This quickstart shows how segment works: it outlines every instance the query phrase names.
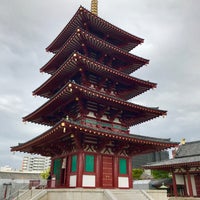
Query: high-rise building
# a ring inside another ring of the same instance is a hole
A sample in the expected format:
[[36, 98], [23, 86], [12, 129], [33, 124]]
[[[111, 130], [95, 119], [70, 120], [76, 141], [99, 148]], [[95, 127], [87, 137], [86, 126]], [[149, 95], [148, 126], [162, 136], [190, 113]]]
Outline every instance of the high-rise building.
[[22, 171], [43, 171], [49, 168], [51, 163], [51, 161], [50, 157], [36, 156], [26, 156], [23, 158], [22, 165]]
[[168, 160], [169, 158], [169, 152], [167, 151], [160, 151], [158, 152], [154, 152], [142, 155], [138, 155], [134, 156], [132, 160], [132, 164], [133, 168], [142, 168], [142, 166], [152, 162], [160, 162], [158, 161]]

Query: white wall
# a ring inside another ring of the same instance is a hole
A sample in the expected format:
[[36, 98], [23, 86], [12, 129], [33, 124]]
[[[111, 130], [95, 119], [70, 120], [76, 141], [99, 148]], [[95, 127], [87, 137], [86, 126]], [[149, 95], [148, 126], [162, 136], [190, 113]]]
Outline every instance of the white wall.
[[69, 182], [70, 187], [76, 187], [76, 183], [77, 175], [71, 175], [70, 178], [70, 182], [69, 180], [70, 184]]
[[[194, 177], [194, 175], [190, 175], [191, 179], [192, 187], [194, 197], [195, 196], [197, 195], [196, 187]], [[188, 183], [188, 179], [186, 175], [185, 177], [186, 183], [187, 193], [189, 196], [189, 190]]]
[[118, 177], [118, 187], [121, 188], [128, 188], [129, 186], [129, 181], [128, 177]]
[[184, 179], [183, 175], [176, 175], [178, 174], [175, 175], [176, 179], [176, 184], [184, 185]]
[[197, 196], [196, 186], [195, 182], [194, 175], [191, 175], [191, 180], [193, 192], [194, 197], [195, 196]]
[[96, 177], [93, 175], [83, 175], [83, 184], [82, 182], [83, 187], [95, 187], [95, 183]]

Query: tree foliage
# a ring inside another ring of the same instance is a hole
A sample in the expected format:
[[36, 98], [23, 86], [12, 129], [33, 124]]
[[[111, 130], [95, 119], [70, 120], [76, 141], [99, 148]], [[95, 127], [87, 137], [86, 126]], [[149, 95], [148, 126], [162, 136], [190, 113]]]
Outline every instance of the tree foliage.
[[151, 175], [152, 173], [153, 178], [157, 179], [168, 178], [169, 178], [169, 172], [161, 170], [152, 170]]
[[40, 175], [43, 179], [47, 179], [49, 175], [50, 171], [50, 168], [47, 169], [40, 174]]
[[141, 176], [143, 173], [143, 169], [138, 168], [134, 168], [133, 170], [132, 168], [132, 175], [134, 180], [139, 180]]

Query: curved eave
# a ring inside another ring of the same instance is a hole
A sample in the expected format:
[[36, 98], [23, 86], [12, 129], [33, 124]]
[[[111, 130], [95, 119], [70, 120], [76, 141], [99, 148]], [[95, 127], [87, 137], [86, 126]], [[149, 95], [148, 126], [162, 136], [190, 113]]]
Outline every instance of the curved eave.
[[[100, 137], [115, 141], [117, 140], [121, 142], [127, 142], [129, 145], [134, 147], [134, 144], [143, 145], [152, 150], [152, 147], [158, 151], [160, 151], [169, 148], [174, 147], [178, 144], [167, 140], [157, 138], [141, 136], [134, 135], [128, 134], [113, 133], [112, 131], [108, 131], [98, 130], [92, 128], [81, 124], [79, 124], [64, 120], [60, 120], [56, 125], [37, 137], [30, 140], [24, 143], [22, 143], [17, 146], [11, 147], [11, 151], [17, 151], [29, 153], [33, 153], [42, 154], [46, 156], [45, 152], [41, 151], [41, 148], [46, 146], [50, 148], [49, 144], [55, 143], [53, 144], [58, 144], [59, 140], [60, 140], [67, 137], [65, 136], [69, 136], [70, 132], [72, 132], [76, 131], [96, 137]], [[63, 131], [64, 129], [65, 128], [70, 131]]]
[[[55, 133], [58, 140], [58, 133], [62, 133], [63, 135], [63, 132], [61, 128], [61, 124], [59, 123], [58, 123], [53, 127], [46, 131], [42, 134], [24, 143], [19, 143], [19, 145], [17, 146], [11, 147], [11, 151], [17, 151], [29, 153], [33, 153], [33, 147], [39, 145], [37, 146], [41, 145], [41, 142], [46, 143], [52, 141], [52, 139], [55, 140]], [[35, 150], [36, 152], [36, 149]]]
[[61, 81], [66, 80], [64, 81], [69, 81], [70, 78], [79, 71], [80, 67], [80, 66], [85, 69], [89, 71], [97, 74], [103, 76], [105, 76], [113, 80], [131, 87], [137, 87], [137, 89], [133, 89], [129, 94], [124, 96], [120, 96], [126, 100], [136, 96], [152, 88], [156, 88], [156, 84], [151, 82], [139, 79], [119, 71], [111, 68], [105, 65], [99, 63], [90, 58], [87, 57], [81, 54], [76, 52], [77, 53], [73, 53], [61, 67], [45, 82], [37, 89], [33, 91], [33, 95], [40, 95], [49, 98], [54, 95], [53, 93], [49, 94], [48, 95], [48, 91], [55, 87]]
[[[98, 92], [93, 89], [81, 86], [77, 84], [73, 83], [68, 83], [56, 94], [48, 101], [32, 113], [27, 116], [23, 118], [23, 121], [28, 121], [45, 124], [45, 123], [43, 123], [41, 117], [55, 109], [63, 104], [66, 104], [75, 100], [76, 97], [84, 98], [98, 102], [103, 104], [115, 106], [119, 109], [124, 110], [131, 112], [142, 112], [142, 116], [140, 116], [136, 118], [128, 120], [126, 122], [128, 126], [134, 125], [150, 120], [156, 117], [166, 115], [166, 111], [150, 108], [127, 102], [113, 96], [109, 96], [103, 93]], [[52, 125], [50, 124], [46, 124], [47, 125]]]
[[78, 26], [81, 27], [83, 23], [83, 21], [87, 21], [94, 29], [99, 30], [105, 34], [114, 35], [119, 38], [126, 38], [129, 44], [125, 44], [120, 47], [123, 48], [127, 51], [129, 51], [139, 44], [140, 44], [144, 41], [143, 39], [133, 35], [115, 26], [99, 17], [82, 7], [81, 6], [69, 22], [60, 33], [54, 40], [46, 49], [47, 51], [54, 52], [58, 51], [73, 32]]
[[83, 44], [102, 52], [103, 52], [108, 55], [125, 61], [131, 63], [130, 65], [126, 66], [122, 69], [120, 70], [122, 71], [129, 74], [138, 69], [144, 65], [149, 63], [149, 60], [143, 58], [132, 54], [125, 51], [93, 35], [86, 31], [79, 28], [74, 32], [74, 33], [66, 42], [57, 54], [56, 54], [39, 70], [42, 72], [44, 72], [52, 74], [60, 67], [71, 53], [81, 48], [82, 43]]
[[[48, 98], [52, 97], [55, 94], [53, 93], [49, 94], [49, 90], [50, 90], [55, 87], [61, 81], [63, 81], [68, 82], [71, 76], [72, 78], [73, 74], [77, 73], [77, 70], [80, 68], [76, 65], [78, 64], [77, 61], [75, 54], [73, 53], [59, 69], [48, 79], [39, 87], [35, 90], [33, 91], [33, 95], [37, 95]], [[64, 76], [64, 80], [63, 78]]]

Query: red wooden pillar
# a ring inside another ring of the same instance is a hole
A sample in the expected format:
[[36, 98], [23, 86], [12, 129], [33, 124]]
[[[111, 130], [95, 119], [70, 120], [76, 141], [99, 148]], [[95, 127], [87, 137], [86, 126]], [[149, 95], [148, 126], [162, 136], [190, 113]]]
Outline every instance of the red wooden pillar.
[[66, 188], [69, 188], [70, 182], [69, 184], [70, 180], [70, 176], [71, 164], [71, 156], [68, 155], [67, 158], [67, 164], [66, 168], [67, 166], [66, 171], [67, 169], [66, 176]]
[[128, 161], [128, 174], [129, 184], [129, 188], [133, 188], [133, 184], [132, 171], [132, 160], [129, 156]]
[[8, 185], [5, 183], [3, 184], [5, 185], [4, 198], [2, 199], [7, 199], [7, 189]]
[[77, 187], [82, 187], [82, 182], [84, 166], [84, 154], [81, 150], [81, 152], [79, 152], [78, 157], [78, 161], [77, 176]]
[[52, 157], [51, 159], [50, 172], [49, 170], [50, 175], [49, 173], [50, 176], [47, 181], [47, 187], [50, 188], [51, 186], [51, 179], [53, 174], [53, 170], [54, 160]]
[[178, 195], [178, 193], [176, 183], [176, 177], [174, 172], [172, 169], [172, 174], [173, 188], [173, 193], [176, 198]]
[[[62, 165], [64, 166], [60, 167], [63, 169], [63, 183], [61, 183], [65, 186], [66, 186], [67, 178], [67, 173], [68, 175], [67, 170], [67, 165], [68, 167], [67, 162], [68, 162], [68, 158], [66, 155], [63, 159], [63, 163]], [[65, 158], [67, 160], [64, 161]]]
[[186, 178], [184, 174], [183, 173], [184, 185], [184, 196], [188, 196], [187, 187]]
[[186, 170], [187, 176], [188, 186], [189, 192], [189, 196], [192, 197], [193, 197], [193, 193], [192, 186], [191, 177], [188, 169]]
[[113, 185], [114, 188], [118, 188], [118, 183], [119, 169], [119, 160], [117, 155], [114, 155], [114, 159], [113, 163], [114, 161], [113, 168], [113, 182], [114, 180]]
[[100, 153], [98, 153], [96, 157], [96, 166], [95, 164], [96, 168], [96, 187], [98, 188], [102, 187], [102, 161]]

